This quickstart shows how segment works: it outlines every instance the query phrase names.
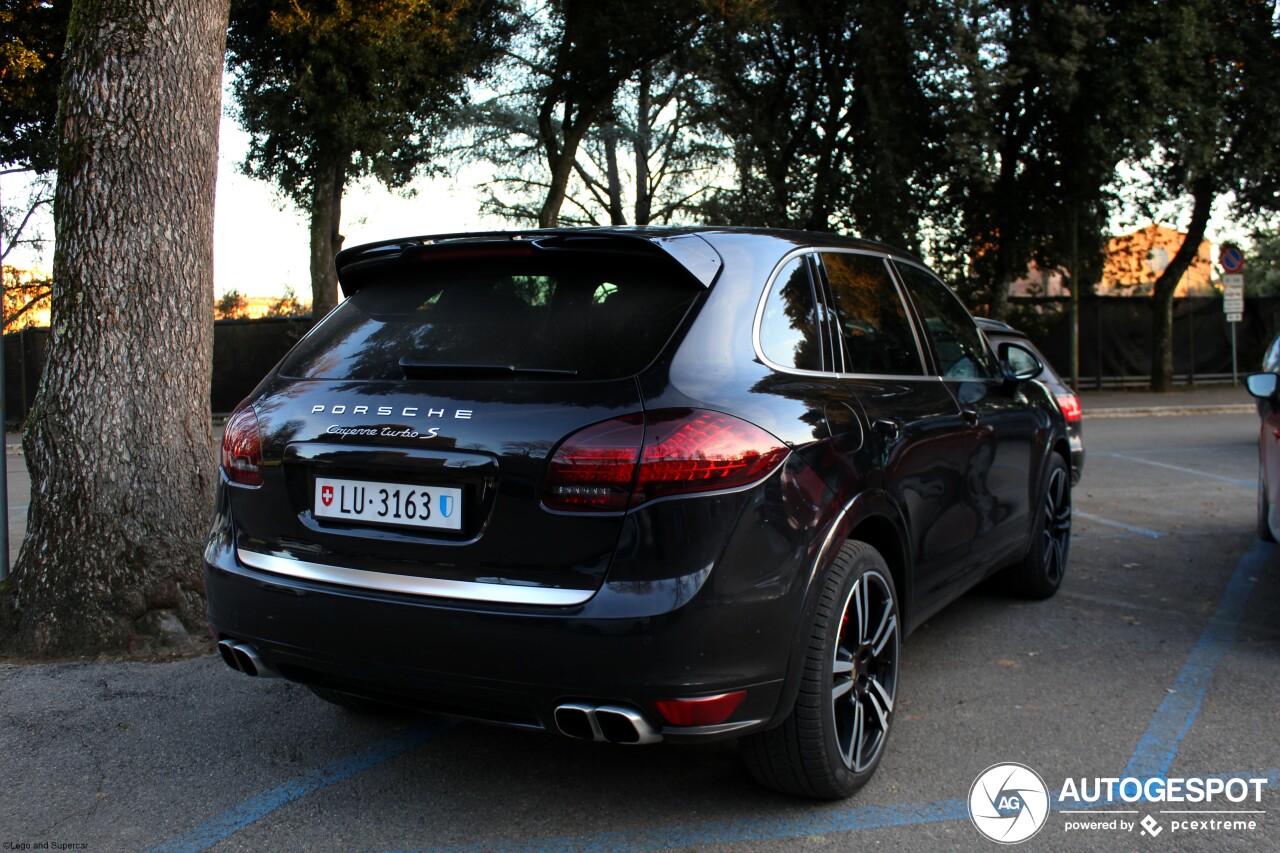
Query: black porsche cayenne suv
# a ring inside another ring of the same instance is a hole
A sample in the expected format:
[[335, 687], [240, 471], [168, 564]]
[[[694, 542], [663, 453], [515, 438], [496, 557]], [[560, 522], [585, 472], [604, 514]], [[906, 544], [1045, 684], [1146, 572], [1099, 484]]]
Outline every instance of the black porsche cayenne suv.
[[737, 738], [750, 771], [767, 786], [814, 797], [846, 797], [874, 773], [892, 726], [903, 637], [938, 609], [995, 572], [1018, 594], [1047, 598], [1062, 581], [1070, 538], [1069, 444], [1061, 411], [1035, 377], [1039, 361], [1014, 376], [952, 293], [915, 258], [882, 245], [828, 235], [761, 230], [605, 228], [419, 237], [348, 248], [335, 261], [347, 299], [292, 350], [228, 420], [222, 451], [222, 482], [205, 558], [210, 620], [226, 663], [251, 675], [283, 677], [308, 685], [323, 699], [357, 709], [392, 705], [620, 744]]

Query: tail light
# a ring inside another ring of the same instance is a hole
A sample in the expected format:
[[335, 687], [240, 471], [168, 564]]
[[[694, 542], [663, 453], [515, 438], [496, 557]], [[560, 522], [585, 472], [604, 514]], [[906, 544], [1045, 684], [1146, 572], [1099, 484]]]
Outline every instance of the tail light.
[[1067, 423], [1079, 423], [1082, 419], [1082, 408], [1078, 396], [1074, 394], [1058, 394], [1056, 397]]
[[621, 511], [661, 497], [750, 486], [772, 473], [790, 452], [781, 441], [758, 427], [723, 413], [685, 409], [673, 409], [624, 416], [587, 427], [566, 439], [549, 464], [542, 495], [544, 504], [553, 509], [590, 512]]
[[263, 480], [260, 430], [254, 409], [246, 402], [241, 403], [232, 414], [225, 426], [221, 454], [221, 466], [227, 477], [233, 483], [246, 486], [260, 486]]

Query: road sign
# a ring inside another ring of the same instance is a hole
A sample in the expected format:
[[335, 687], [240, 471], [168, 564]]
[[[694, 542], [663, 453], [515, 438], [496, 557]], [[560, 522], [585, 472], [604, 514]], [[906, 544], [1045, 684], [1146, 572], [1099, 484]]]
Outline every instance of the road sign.
[[1223, 309], [1229, 323], [1240, 322], [1244, 309], [1244, 276], [1240, 273], [1231, 273], [1222, 275], [1223, 295]]
[[1224, 244], [1220, 251], [1219, 258], [1219, 262], [1225, 273], [1231, 274], [1240, 273], [1244, 267], [1244, 256], [1242, 250], [1233, 244]]

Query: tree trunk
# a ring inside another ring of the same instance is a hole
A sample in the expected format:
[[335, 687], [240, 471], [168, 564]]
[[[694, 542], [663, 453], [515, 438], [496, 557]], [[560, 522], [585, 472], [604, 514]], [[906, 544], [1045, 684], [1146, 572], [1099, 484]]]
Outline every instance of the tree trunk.
[[652, 147], [652, 128], [650, 112], [652, 107], [651, 90], [651, 72], [646, 68], [640, 72], [636, 112], [636, 126], [633, 146], [635, 158], [635, 209], [634, 224], [639, 225], [649, 225], [652, 219], [652, 207], [653, 199], [650, 183], [649, 161]]
[[24, 447], [32, 481], [27, 533], [0, 612], [0, 643], [15, 653], [51, 656], [166, 647], [183, 651], [207, 645], [201, 554], [216, 475], [209, 406], [212, 336], [212, 236], [222, 69], [229, 0], [139, 0], [105, 3], [77, 1], [68, 34], [61, 102], [52, 324], [47, 368], [25, 430]]
[[617, 150], [618, 131], [616, 127], [609, 129], [604, 141], [606, 156], [606, 176], [609, 206], [610, 223], [615, 226], [627, 224], [623, 211], [622, 196], [622, 189]]
[[576, 107], [567, 103], [564, 107], [564, 119], [558, 126], [554, 120], [555, 96], [550, 94], [540, 107], [538, 119], [539, 136], [550, 173], [550, 181], [545, 199], [539, 213], [539, 228], [555, 228], [559, 223], [559, 217], [581, 142], [601, 111], [603, 105], [611, 101], [612, 92], [607, 97]]
[[1173, 315], [1173, 299], [1180, 280], [1195, 258], [1203, 241], [1215, 193], [1211, 179], [1202, 177], [1193, 182], [1193, 210], [1188, 232], [1177, 252], [1155, 283], [1153, 297], [1154, 302], [1153, 321], [1151, 390], [1164, 392], [1172, 390], [1174, 373], [1172, 343]]
[[334, 258], [341, 249], [345, 238], [340, 234], [342, 199], [346, 181], [346, 165], [350, 156], [330, 156], [320, 158], [314, 178], [310, 214], [310, 269], [312, 293], [312, 319], [315, 324], [336, 307], [338, 300], [338, 282]]

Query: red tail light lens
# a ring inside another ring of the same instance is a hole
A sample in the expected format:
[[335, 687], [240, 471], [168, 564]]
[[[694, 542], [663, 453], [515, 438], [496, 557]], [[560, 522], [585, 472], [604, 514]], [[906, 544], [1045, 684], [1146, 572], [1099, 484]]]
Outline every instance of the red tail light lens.
[[1067, 423], [1076, 423], [1082, 421], [1082, 408], [1078, 396], [1074, 394], [1061, 394], [1056, 396]]
[[543, 504], [555, 509], [585, 511], [622, 511], [628, 506], [644, 436], [644, 415], [636, 414], [603, 422], [586, 428], [573, 435], [562, 444], [550, 463], [543, 491]]
[[722, 413], [696, 410], [667, 410], [650, 414], [647, 420], [644, 449], [632, 506], [667, 495], [736, 488], [754, 483], [773, 471], [789, 453], [788, 448], [767, 432], [746, 422]]
[[660, 497], [749, 486], [770, 474], [786, 457], [790, 450], [772, 435], [746, 422], [723, 413], [684, 409], [673, 409], [625, 416], [588, 427], [567, 439], [550, 462], [543, 491], [543, 504], [554, 509], [584, 511], [620, 511]]
[[259, 486], [263, 483], [261, 443], [259, 426], [254, 409], [243, 401], [232, 414], [225, 426], [221, 454], [221, 467], [231, 482], [246, 486]]

